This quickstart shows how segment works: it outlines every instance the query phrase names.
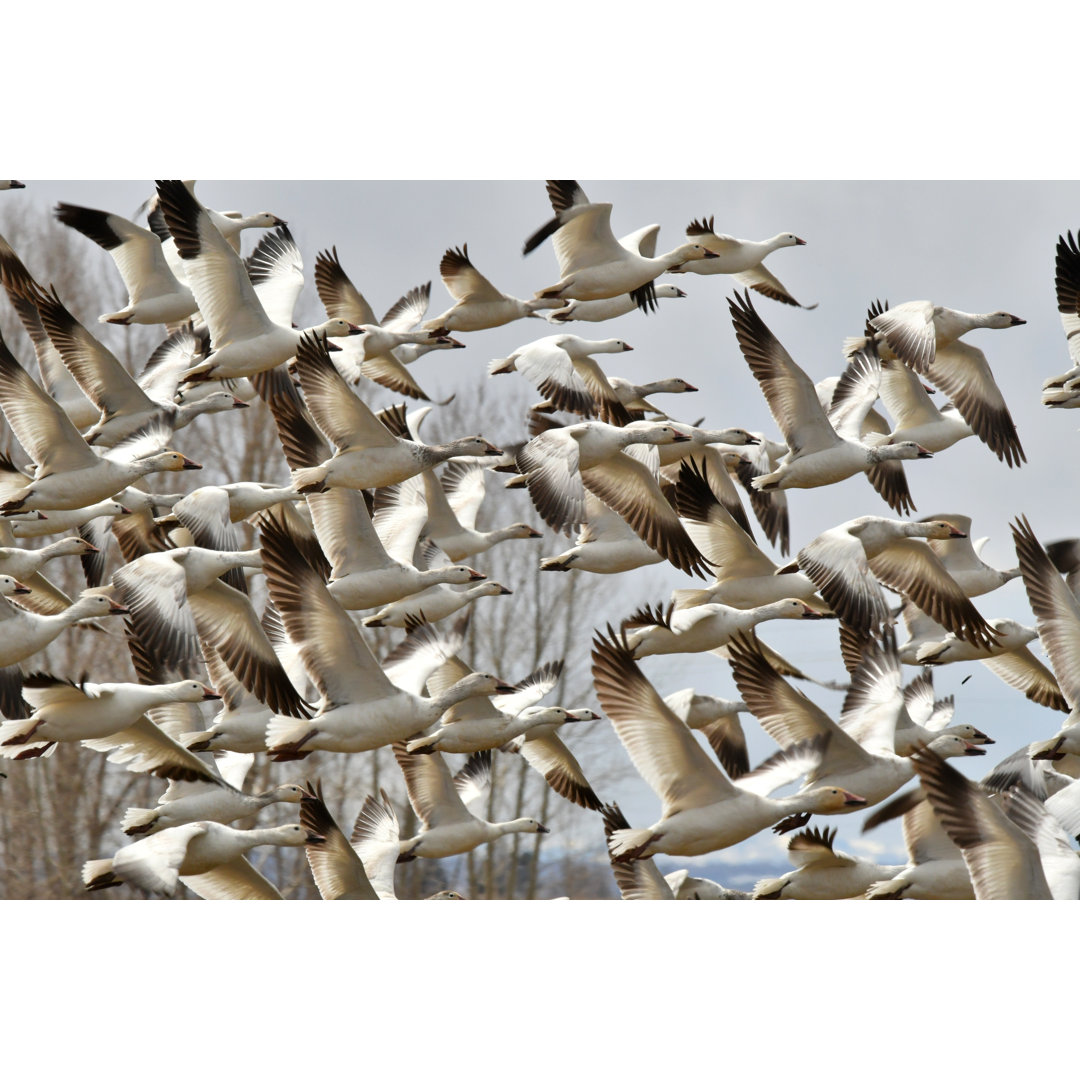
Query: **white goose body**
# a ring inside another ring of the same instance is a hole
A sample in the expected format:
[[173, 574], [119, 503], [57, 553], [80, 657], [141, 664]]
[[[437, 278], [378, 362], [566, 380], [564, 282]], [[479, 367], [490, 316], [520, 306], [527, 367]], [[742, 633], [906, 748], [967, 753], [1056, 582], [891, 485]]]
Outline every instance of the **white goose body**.
[[35, 710], [29, 719], [0, 722], [0, 753], [4, 756], [54, 743], [101, 739], [114, 735], [132, 726], [147, 710], [169, 702], [199, 702], [217, 699], [218, 695], [201, 683], [191, 680], [153, 686], [136, 683], [84, 683], [77, 686], [66, 681], [48, 676], [25, 679], [23, 695]]
[[90, 890], [125, 881], [148, 891], [172, 896], [180, 880], [199, 895], [209, 899], [281, 899], [281, 893], [243, 858], [258, 845], [299, 846], [316, 839], [299, 825], [286, 825], [275, 828], [239, 830], [217, 822], [199, 821], [158, 833], [120, 849], [112, 859], [89, 861], [83, 867], [83, 881]]
[[[599, 300], [571, 300], [557, 310], [550, 311], [546, 317], [551, 323], [563, 323], [574, 321], [601, 322], [621, 316], [637, 309], [638, 305], [634, 297], [628, 294]], [[655, 295], [656, 299], [669, 298], [685, 298], [687, 294], [682, 290], [672, 285], [663, 284], [655, 286]]]
[[736, 633], [749, 630], [760, 623], [770, 619], [817, 619], [821, 616], [801, 600], [790, 598], [749, 609], [739, 609], [716, 603], [709, 603], [673, 611], [668, 621], [670, 626], [650, 625], [630, 632], [627, 640], [635, 658], [659, 654], [709, 651], [725, 646]]
[[126, 613], [127, 609], [101, 594], [87, 592], [68, 608], [58, 614], [44, 615], [23, 609], [0, 599], [4, 606], [0, 611], [0, 667], [6, 667], [27, 659], [54, 640], [63, 630], [77, 622], [109, 615]]
[[394, 626], [403, 628], [409, 618], [435, 623], [445, 618], [481, 597], [488, 596], [510, 595], [511, 591], [495, 581], [484, 581], [470, 587], [455, 586], [446, 584], [435, 585], [387, 605], [362, 621], [364, 625], [370, 627]]

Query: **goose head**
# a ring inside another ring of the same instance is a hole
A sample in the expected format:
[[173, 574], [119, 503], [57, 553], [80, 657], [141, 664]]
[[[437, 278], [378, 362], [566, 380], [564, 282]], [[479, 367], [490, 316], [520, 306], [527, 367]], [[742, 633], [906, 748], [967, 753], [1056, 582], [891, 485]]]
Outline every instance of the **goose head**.
[[704, 259], [719, 258], [717, 254], [708, 250], [702, 245], [694, 243], [688, 243], [679, 246], [663, 258], [669, 262], [669, 270], [676, 270], [689, 261]]
[[[655, 286], [655, 293], [658, 298], [684, 298], [688, 295], [685, 291], [672, 285], [664, 284]], [[576, 304], [576, 301], [571, 301], [572, 304]]]
[[867, 799], [842, 788], [822, 785], [811, 789], [805, 792], [806, 808], [808, 812], [826, 814], [830, 813], [849, 812], [856, 807], [866, 805]]
[[125, 606], [114, 601], [105, 593], [87, 590], [81, 595], [79, 599], [66, 610], [65, 615], [76, 621], [114, 615], [129, 614], [129, 609]]
[[890, 460], [913, 460], [933, 457], [932, 453], [916, 442], [908, 440], [892, 444], [884, 445], [871, 449], [869, 455], [874, 462]]
[[318, 844], [325, 843], [326, 838], [321, 835], [311, 832], [299, 824], [289, 824], [272, 829], [268, 829], [263, 832], [261, 842], [275, 844], [279, 846], [300, 846], [306, 844]]
[[431, 447], [432, 450], [446, 457], [463, 456], [502, 456], [503, 451], [482, 437], [478, 435], [459, 439], [440, 447]]
[[505, 529], [501, 530], [506, 539], [526, 539], [541, 538], [543, 534], [524, 523], [519, 522], [506, 527]]
[[987, 753], [984, 749], [957, 735], [947, 734], [936, 737], [929, 745], [929, 749], [942, 758], [961, 756], [981, 756]]
[[503, 832], [514, 832], [548, 834], [551, 830], [538, 821], [528, 818], [520, 818], [513, 821], [509, 822], [502, 826]]
[[287, 226], [287, 222], [270, 212], [261, 212], [247, 216], [241, 219], [241, 223], [244, 228], [261, 228], [266, 229]]
[[82, 555], [99, 552], [99, 548], [81, 537], [66, 537], [50, 547], [50, 554], [56, 557], [74, 554]]
[[765, 618], [785, 618], [818, 619], [826, 618], [823, 614], [815, 610], [802, 601], [794, 598], [788, 598], [772, 604], [765, 605], [757, 609], [758, 614], [763, 614]]
[[224, 391], [217, 391], [198, 398], [189, 403], [184, 401], [186, 391], [179, 391], [174, 398], [174, 403], [186, 409], [191, 413], [200, 414], [210, 412], [221, 412], [236, 409], [249, 407], [248, 403], [243, 401], [230, 392]]
[[[909, 523], [905, 531], [910, 535], [925, 537], [929, 539], [944, 539], [967, 538], [968, 534], [945, 520], [934, 520], [926, 522]], [[919, 526], [915, 531], [909, 531], [910, 526]]]
[[984, 325], [989, 328], [1008, 328], [1014, 326], [1026, 324], [1026, 320], [1023, 319], [1004, 311], [999, 310], [984, 316]]
[[466, 584], [486, 580], [486, 575], [480, 573], [467, 566], [456, 565], [451, 567], [442, 568], [440, 572], [445, 584]]
[[567, 710], [566, 722], [582, 722], [602, 719], [602, 715], [586, 708]]
[[273, 788], [268, 794], [273, 795], [273, 802], [300, 803], [305, 794], [305, 790], [297, 784], [285, 784]]
[[365, 332], [362, 327], [340, 318], [334, 318], [327, 321], [315, 328], [316, 333], [329, 337], [349, 336], [361, 334]]
[[167, 471], [195, 470], [202, 469], [202, 466], [176, 451], [168, 450], [142, 460], [142, 464], [148, 467], [148, 471], [154, 472]]
[[693, 436], [685, 433], [672, 424], [649, 421], [634, 421], [621, 429], [624, 434], [631, 437], [630, 441], [654, 445], [668, 445], [674, 443], [692, 441]]
[[0, 575], [0, 596], [4, 596], [28, 594], [32, 592], [31, 588], [9, 575]]
[[783, 247], [792, 246], [802, 246], [806, 245], [806, 241], [789, 232], [778, 234], [768, 242], [773, 250]]
[[169, 688], [170, 692], [168, 700], [193, 703], [214, 700], [221, 700], [221, 695], [215, 693], [212, 688], [192, 679], [172, 684]]

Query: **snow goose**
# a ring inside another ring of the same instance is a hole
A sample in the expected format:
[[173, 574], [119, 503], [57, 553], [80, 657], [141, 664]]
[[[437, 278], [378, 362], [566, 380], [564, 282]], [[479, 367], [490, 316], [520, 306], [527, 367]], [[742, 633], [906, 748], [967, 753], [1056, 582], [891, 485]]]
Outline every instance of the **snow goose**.
[[902, 865], [880, 865], [871, 860], [834, 850], [837, 828], [823, 830], [809, 829], [796, 833], [787, 844], [788, 858], [797, 868], [777, 878], [761, 879], [754, 887], [753, 900], [834, 900], [860, 896], [876, 882], [891, 879], [903, 869]]
[[159, 238], [153, 233], [118, 215], [61, 202], [54, 209], [57, 220], [83, 234], [107, 252], [116, 264], [128, 293], [128, 304], [119, 311], [100, 315], [98, 322], [121, 324], [176, 324], [197, 313], [197, 303], [187, 284], [178, 280], [167, 263]]
[[927, 749], [913, 754], [910, 759], [918, 773], [928, 800], [948, 836], [961, 850], [963, 859], [968, 868], [976, 899], [1052, 899], [1037, 847], [1025, 833], [1005, 815], [999, 803], [979, 786], [955, 770], [933, 751]]
[[[908, 864], [894, 876], [868, 887], [866, 898], [873, 900], [974, 900], [975, 896], [967, 866], [960, 851], [942, 827], [931, 805], [925, 798], [921, 788], [911, 793], [911, 797], [899, 796], [907, 808], [903, 815], [903, 835], [909, 858]], [[869, 819], [864, 825], [864, 832], [872, 826]]]
[[425, 470], [419, 478], [412, 478], [399, 485], [379, 489], [375, 497], [375, 523], [394, 514], [397, 507], [412, 504], [424, 506], [426, 514], [425, 534], [454, 562], [482, 553], [507, 540], [540, 538], [542, 534], [523, 522], [485, 531], [476, 529], [477, 516], [484, 499], [488, 471], [477, 462], [458, 459], [447, 463], [440, 479], [433, 470]]
[[752, 608], [790, 598], [799, 599], [823, 613], [829, 610], [817, 595], [817, 586], [804, 573], [778, 574], [778, 567], [758, 547], [744, 528], [740, 527], [717, 498], [710, 484], [710, 471], [706, 462], [688, 461], [681, 464], [676, 492], [676, 504], [688, 534], [710, 564], [714, 574], [714, 583], [705, 589], [678, 589], [671, 595], [678, 609], [712, 601], [736, 608]]
[[[864, 798], [860, 805], [873, 805], [889, 797], [914, 775], [912, 759], [895, 754], [896, 711], [878, 710], [871, 730], [865, 731], [865, 741], [860, 744], [818, 706], [784, 680], [771, 665], [755, 639], [744, 634], [733, 639], [728, 647], [733, 676], [743, 699], [770, 736], [786, 748], [804, 744], [805, 740], [818, 740], [816, 761], [810, 760], [803, 791], [819, 785], [834, 785], [858, 791]], [[986, 752], [954, 734], [935, 738], [935, 746], [948, 755], [982, 755]], [[855, 807], [841, 807], [832, 813], [848, 813]]]
[[994, 632], [943, 567], [937, 554], [914, 538], [962, 538], [965, 534], [946, 521], [907, 522], [865, 515], [825, 531], [799, 551], [793, 563], [816, 584], [828, 605], [849, 625], [864, 632], [889, 619], [889, 608], [879, 582], [908, 597], [917, 608], [964, 640], [985, 648], [994, 644]]
[[7, 668], [33, 655], [52, 641], [65, 629], [79, 622], [116, 614], [128, 614], [128, 609], [102, 593], [87, 589], [70, 607], [55, 614], [42, 614], [24, 609], [5, 600], [0, 601], [0, 668]]
[[763, 392], [770, 410], [788, 445], [789, 453], [774, 472], [756, 478], [753, 485], [760, 490], [815, 487], [836, 483], [885, 462], [931, 457], [930, 452], [913, 442], [874, 447], [857, 440], [862, 418], [872, 401], [863, 398], [861, 407], [848, 416], [848, 427], [856, 437], [843, 437], [835, 430], [820, 403], [815, 386], [762, 321], [750, 301], [748, 294], [729, 298], [729, 307], [740, 348]]
[[980, 559], [979, 553], [989, 538], [983, 538], [973, 543], [970, 539], [972, 522], [970, 517], [961, 514], [950, 513], [930, 515], [921, 521], [946, 521], [966, 536], [944, 540], [929, 538], [928, 543], [941, 560], [946, 570], [960, 586], [969, 598], [986, 594], [996, 589], [1020, 575], [1019, 566], [1008, 570], [1001, 570], [991, 567]]
[[0, 756], [22, 758], [48, 756], [57, 743], [103, 739], [117, 734], [132, 726], [148, 709], [166, 702], [199, 702], [218, 699], [218, 695], [201, 683], [191, 680], [149, 687], [138, 683], [76, 683], [39, 672], [24, 679], [23, 696], [35, 710], [26, 720], [11, 720], [0, 723]]
[[[263, 563], [272, 599], [309, 675], [321, 696], [320, 708], [310, 723], [275, 717], [268, 725], [267, 744], [276, 760], [289, 760], [321, 749], [347, 753], [373, 749], [414, 735], [432, 725], [449, 707], [469, 697], [511, 690], [493, 675], [475, 673], [437, 697], [423, 698], [394, 684], [372, 654], [359, 629], [330, 594], [319, 573], [300, 556], [285, 530], [270, 518], [263, 526]], [[419, 690], [428, 672], [422, 669]]]
[[375, 416], [367, 406], [351, 391], [330, 360], [325, 339], [316, 334], [304, 334], [297, 349], [296, 368], [308, 405], [319, 428], [335, 448], [334, 456], [315, 467], [294, 469], [294, 489], [304, 494], [335, 486], [363, 489], [395, 484], [450, 458], [458, 456], [496, 456], [503, 452], [478, 435], [464, 438], [442, 446], [431, 446], [395, 436]]
[[[239, 256], [214, 225], [206, 211], [180, 181], [158, 181], [163, 214], [187, 269], [190, 287], [210, 331], [213, 350], [208, 360], [191, 368], [186, 377], [189, 382], [232, 378], [256, 374], [285, 362], [295, 354], [302, 332], [274, 324], [261, 304]], [[313, 329], [332, 337], [359, 333], [359, 328], [342, 319], [332, 319]]]
[[585, 491], [585, 523], [580, 527], [576, 544], [565, 551], [540, 560], [539, 570], [567, 572], [574, 570], [604, 574], [615, 574], [664, 561], [663, 557], [640, 538], [622, 517], [609, 508], [591, 492]]
[[[550, 323], [564, 323], [572, 321], [584, 321], [593, 322], [606, 321], [629, 313], [639, 308], [634, 296], [628, 293], [616, 297], [599, 300], [570, 300], [557, 310], [551, 311], [545, 316]], [[688, 295], [683, 290], [671, 285], [654, 285], [654, 296], [656, 300], [667, 298], [684, 298]]]
[[603, 805], [589, 783], [578, 760], [560, 738], [557, 732], [561, 726], [567, 723], [600, 719], [599, 715], [589, 709], [557, 710], [565, 714], [561, 718], [557, 715], [533, 726], [500, 748], [505, 752], [518, 754], [543, 777], [548, 786], [559, 795], [584, 809], [601, 810]]
[[[611, 203], [590, 203], [576, 181], [548, 181], [547, 189], [556, 217], [527, 241], [524, 250], [526, 255], [548, 236], [552, 236], [560, 272], [560, 281], [536, 293], [537, 298], [596, 300], [615, 297], [628, 292], [643, 312], [656, 307], [654, 280], [661, 274], [692, 260], [715, 258], [699, 243], [687, 243], [659, 256], [649, 257], [641, 253], [642, 242], [631, 246], [616, 240], [610, 226]], [[650, 244], [655, 244], [655, 225], [633, 235], [648, 234]]]
[[92, 544], [80, 537], [68, 537], [37, 549], [24, 549], [8, 547], [0, 547], [0, 573], [22, 580], [32, 586], [33, 580], [39, 573], [44, 565], [53, 559], [73, 555], [83, 556], [97, 550]]
[[[403, 627], [411, 620], [432, 623], [444, 619], [484, 596], [512, 595], [512, 591], [496, 581], [485, 580], [469, 587], [446, 584], [436, 584], [386, 605], [363, 620], [363, 626], [371, 628], [388, 626]], [[426, 559], [429, 571], [437, 569], [449, 569], [452, 565], [435, 544], [427, 543], [421, 554], [421, 559]]]
[[324, 493], [308, 495], [308, 504], [317, 537], [332, 567], [328, 587], [330, 593], [346, 610], [360, 610], [387, 605], [441, 583], [467, 585], [486, 577], [466, 566], [441, 565], [422, 570], [412, 565], [411, 558], [424, 523], [423, 509], [414, 509], [410, 522], [396, 524], [390, 550], [386, 549], [369, 515], [360, 493], [336, 487]]
[[809, 812], [838, 812], [865, 804], [862, 797], [838, 787], [822, 787], [776, 800], [735, 786], [710, 759], [687, 726], [665, 704], [638, 667], [628, 646], [610, 633], [595, 635], [592, 654], [595, 689], [601, 704], [637, 770], [664, 802], [659, 822], [644, 829], [617, 829], [609, 836], [609, 852], [613, 860], [623, 862], [651, 854], [697, 855], [731, 846], [793, 814]]
[[[1025, 321], [1003, 311], [985, 315], [972, 315], [934, 306], [925, 300], [888, 308], [877, 304], [870, 309], [869, 325], [897, 356], [927, 378], [948, 397], [968, 426], [1009, 467], [1021, 465], [1026, 459], [1010, 413], [983, 352], [957, 339], [968, 330], [983, 326], [998, 328], [1022, 325]], [[844, 346], [850, 350], [866, 339], [848, 339]]]
[[656, 413], [661, 419], [667, 415], [647, 400], [647, 395], [662, 393], [679, 394], [697, 392], [698, 388], [680, 377], [672, 377], [638, 385], [615, 375], [607, 379], [632, 420], [646, 419], [646, 413]]
[[629, 423], [631, 419], [606, 375], [592, 357], [593, 353], [619, 353], [633, 350], [631, 346], [619, 339], [591, 341], [568, 333], [541, 338], [517, 349], [505, 359], [492, 361], [488, 367], [489, 375], [518, 371], [537, 387], [555, 407], [590, 417], [596, 412], [601, 421], [621, 427]]
[[135, 480], [152, 472], [202, 468], [183, 455], [171, 450], [145, 457], [134, 456], [146, 445], [140, 440], [131, 440], [109, 455], [100, 457], [88, 446], [59, 405], [41, 389], [20, 365], [0, 337], [0, 406], [20, 444], [37, 466], [33, 479], [25, 476], [5, 484], [0, 512], [7, 513], [21, 510], [54, 509], [69, 510], [82, 508], [116, 493]]
[[61, 406], [77, 429], [82, 430], [96, 422], [98, 418], [98, 410], [82, 391], [64, 364], [41, 322], [33, 296], [43, 291], [4, 238], [0, 235], [0, 279], [11, 302], [33, 345], [44, 388]]
[[1078, 704], [1080, 700], [1080, 605], [1037, 539], [1026, 517], [1020, 517], [1011, 527], [1027, 595], [1037, 621], [1038, 631], [1064, 698], [1070, 710], [1061, 731], [1052, 739], [1036, 745], [1032, 757], [1056, 760], [1068, 753], [1080, 753], [1080, 725], [1076, 724]]
[[[486, 697], [469, 698], [455, 705], [429, 730], [406, 742], [406, 753], [430, 753], [435, 751], [467, 754], [500, 747], [536, 725], [546, 724], [549, 731], [569, 717], [565, 709], [543, 710], [536, 705], [557, 683], [563, 670], [563, 661], [545, 663], [513, 687], [513, 692], [501, 694], [498, 706]], [[435, 697], [474, 672], [457, 654], [448, 656], [427, 680], [426, 689], [429, 696]], [[457, 625], [463, 629], [463, 620]]]
[[1043, 404], [1052, 407], [1076, 407], [1076, 381], [1080, 376], [1080, 247], [1070, 231], [1064, 237], [1059, 235], [1056, 248], [1055, 269], [1055, 284], [1057, 305], [1073, 367], [1063, 374], [1048, 378], [1043, 384]]
[[474, 755], [453, 779], [442, 755], [409, 755], [401, 743], [395, 743], [392, 750], [404, 776], [410, 803], [421, 824], [421, 831], [414, 837], [400, 841], [398, 863], [420, 857], [437, 859], [461, 854], [511, 833], [550, 833], [543, 824], [531, 818], [518, 818], [510, 821], [494, 823], [478, 818], [467, 809], [467, 804], [480, 796], [490, 783], [491, 754], [489, 750]]
[[882, 403], [894, 421], [894, 428], [879, 441], [888, 444], [913, 440], [934, 454], [975, 433], [953, 405], [947, 403], [940, 411], [930, 397], [919, 376], [898, 358], [879, 358], [881, 375], [879, 388]]
[[109, 519], [131, 514], [130, 510], [116, 499], [106, 499], [77, 510], [67, 511], [50, 510], [48, 518], [35, 512], [25, 515], [12, 515], [4, 518], [5, 524], [10, 528], [12, 537], [16, 539], [28, 539], [81, 529], [96, 519]]
[[179, 664], [200, 658], [200, 639], [211, 646], [248, 691], [278, 713], [303, 717], [311, 711], [291, 683], [263, 629], [248, 596], [218, 579], [229, 570], [239, 566], [261, 567], [260, 550], [214, 551], [193, 546], [146, 554], [116, 571], [112, 583], [131, 611], [135, 634], [145, 647], [165, 663]]
[[598, 422], [589, 422], [548, 430], [530, 440], [516, 455], [517, 466], [526, 479], [531, 498], [541, 516], [553, 529], [569, 532], [570, 526], [585, 524], [585, 491], [590, 491], [624, 519], [642, 540], [684, 572], [704, 576], [702, 557], [688, 537], [674, 510], [662, 495], [653, 468], [640, 459], [622, 451], [638, 443], [648, 446], [691, 440], [669, 424], [639, 421], [620, 428]]
[[740, 240], [726, 234], [715, 234], [713, 217], [699, 221], [694, 219], [686, 230], [686, 238], [701, 245], [717, 258], [689, 262], [672, 272], [678, 273], [715, 274], [731, 274], [741, 286], [751, 288], [765, 296], [789, 305], [811, 310], [817, 307], [817, 303], [807, 305], [799, 303], [780, 282], [763, 264], [765, 257], [778, 249], [791, 246], [803, 246], [807, 243], [792, 233], [782, 233], [762, 241]]
[[424, 328], [442, 335], [454, 332], [468, 332], [498, 327], [521, 318], [535, 317], [538, 310], [560, 308], [562, 301], [537, 299], [521, 300], [500, 292], [471, 264], [466, 243], [462, 248], [447, 248], [440, 262], [439, 272], [445, 286], [456, 302], [452, 307], [440, 315], [424, 323]]
[[790, 598], [768, 604], [740, 609], [713, 602], [669, 611], [656, 617], [646, 608], [636, 613], [623, 623], [625, 627], [640, 627], [629, 634], [627, 640], [634, 657], [639, 658], [651, 655], [711, 651], [726, 646], [735, 634], [771, 619], [819, 619], [823, 616], [801, 600]]
[[[956, 344], [961, 336], [977, 328], [1006, 328], [1025, 324], [1025, 320], [1003, 311], [981, 314], [966, 313], [924, 301], [905, 302], [894, 307], [876, 300], [868, 312], [868, 325], [875, 339], [885, 342], [893, 353], [920, 375], [931, 375], [939, 352]], [[860, 349], [867, 338], [853, 338], [845, 342], [845, 350]]]
[[110, 859], [88, 861], [83, 868], [83, 880], [89, 892], [126, 882], [148, 892], [172, 897], [180, 881], [203, 899], [282, 899], [281, 893], [243, 857], [258, 845], [298, 846], [319, 841], [317, 837], [298, 824], [284, 825], [276, 828], [240, 830], [212, 821], [185, 824], [142, 839], [121, 849]]
[[430, 282], [412, 289], [397, 300], [380, 321], [363, 296], [355, 287], [343, 269], [334, 248], [332, 252], [320, 251], [315, 264], [316, 289], [329, 317], [342, 318], [366, 331], [358, 338], [347, 339], [332, 361], [347, 381], [355, 383], [362, 377], [368, 378], [398, 393], [422, 400], [431, 400], [405, 367], [429, 351], [453, 348], [464, 348], [464, 344], [450, 337], [415, 329], [425, 316], [430, 298]]
[[163, 439], [176, 430], [189, 424], [201, 413], [247, 408], [247, 404], [227, 391], [221, 390], [178, 405], [171, 400], [153, 400], [130, 375], [111, 351], [106, 348], [75, 319], [61, 301], [54, 288], [50, 294], [40, 290], [32, 296], [42, 323], [54, 346], [82, 391], [101, 412], [96, 422], [83, 436], [88, 444], [112, 447], [152, 423], [159, 425]]

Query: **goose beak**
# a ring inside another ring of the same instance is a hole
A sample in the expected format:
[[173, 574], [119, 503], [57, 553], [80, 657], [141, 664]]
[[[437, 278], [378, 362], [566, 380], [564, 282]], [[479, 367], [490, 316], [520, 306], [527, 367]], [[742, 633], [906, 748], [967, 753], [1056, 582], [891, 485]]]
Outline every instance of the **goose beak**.
[[274, 216], [273, 220], [275, 227], [286, 227], [288, 224], [288, 222], [278, 217]]
[[507, 588], [503, 586], [500, 586], [500, 591], [498, 595], [512, 595], [512, 591]]
[[680, 289], [676, 288], [676, 298], [686, 298], [687, 294], [686, 292]]
[[1015, 316], [1010, 316], [1011, 321], [1010, 324], [1012, 326], [1022, 325], [1026, 324], [1026, 320], [1020, 318]]
[[967, 538], [968, 534], [959, 530], [954, 527], [950, 526], [950, 538]]
[[15, 585], [13, 590], [13, 594], [28, 594], [32, 592], [32, 589], [28, 586], [21, 582], [15, 580]]
[[354, 324], [348, 323], [349, 328], [348, 335], [349, 336], [361, 334], [365, 332], [362, 327]]
[[503, 456], [503, 451], [499, 448], [495, 447], [493, 444], [487, 443], [487, 448], [484, 453], [484, 456]]
[[804, 610], [801, 617], [805, 619], [822, 619], [826, 617], [822, 613], [818, 612], [806, 605], [804, 605]]
[[633, 348], [629, 344], [623, 343], [622, 351], [633, 351]]
[[132, 514], [132, 511], [125, 506], [121, 506], [120, 516]]
[[201, 470], [202, 466], [188, 458], [184, 457], [182, 467], [183, 470]]
[[110, 600], [110, 606], [108, 614], [113, 614], [117, 615], [124, 614], [129, 614], [130, 612], [129, 608], [123, 605]]
[[699, 388], [686, 382], [683, 392], [698, 392]]
[[971, 743], [966, 743], [963, 757], [964, 756], [982, 756], [986, 754], [986, 750]]
[[538, 824], [537, 833], [547, 834], [551, 832], [551, 830], [542, 824]]
[[979, 739], [981, 745], [992, 745], [996, 742], [977, 729], [976, 728], [973, 737]]
[[470, 575], [469, 580], [472, 581], [486, 580], [486, 575], [479, 573], [475, 571], [470, 571]]
[[796, 237], [795, 242], [796, 246], [805, 246], [807, 242], [800, 238]]
[[86, 553], [99, 553], [101, 549], [87, 541], [84, 541], [85, 549]]
[[527, 536], [524, 538], [542, 538], [542, 533], [530, 527]]
[[708, 259], [715, 258], [719, 258], [718, 254], [710, 251], [706, 251], [704, 258]]
[[863, 805], [868, 801], [864, 798], [846, 791], [844, 793], [844, 805]]
[[510, 684], [500, 681], [496, 684], [495, 693], [502, 695], [517, 693], [517, 688]]
[[680, 432], [676, 432], [673, 442], [692, 441], [692, 436], [684, 434]]
[[233, 409], [247, 408], [250, 407], [248, 403], [234, 396], [233, 403]]
[[932, 458], [933, 454], [922, 446], [918, 446], [917, 458]]
[[9, 185], [10, 189], [24, 189], [26, 185], [20, 181], [14, 180], [10, 180]]
[[221, 700], [222, 695], [215, 693], [209, 689], [204, 689], [202, 701]]

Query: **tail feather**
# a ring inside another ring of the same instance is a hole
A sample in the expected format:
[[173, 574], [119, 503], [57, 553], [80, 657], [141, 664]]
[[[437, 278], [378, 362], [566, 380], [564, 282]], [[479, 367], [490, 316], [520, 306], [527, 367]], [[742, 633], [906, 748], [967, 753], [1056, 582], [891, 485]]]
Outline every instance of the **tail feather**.
[[129, 808], [122, 819], [121, 826], [125, 834], [130, 836], [150, 833], [160, 813], [157, 809]]
[[328, 470], [326, 464], [317, 466], [295, 469], [291, 473], [294, 490], [301, 494], [316, 493], [326, 490], [325, 482]]
[[609, 853], [613, 861], [624, 862], [643, 857], [648, 847], [655, 839], [651, 830], [647, 828], [629, 828], [613, 830], [608, 840]]

